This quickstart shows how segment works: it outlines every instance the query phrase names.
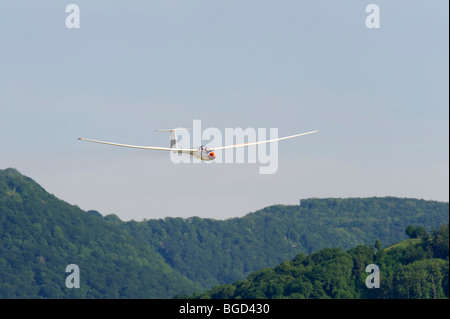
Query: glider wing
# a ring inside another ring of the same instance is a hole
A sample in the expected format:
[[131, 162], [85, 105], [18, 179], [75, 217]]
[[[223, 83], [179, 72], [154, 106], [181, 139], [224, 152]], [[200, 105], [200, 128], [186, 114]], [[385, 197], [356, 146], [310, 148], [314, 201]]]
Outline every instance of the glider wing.
[[208, 148], [213, 151], [218, 150], [220, 150], [232, 148], [242, 147], [260, 144], [269, 143], [273, 142], [292, 138], [310, 134], [315, 133], [320, 131], [318, 130], [314, 130], [316, 131], [312, 131], [304, 133], [297, 134], [280, 138], [273, 139], [255, 142], [247, 143], [236, 144], [227, 146]]

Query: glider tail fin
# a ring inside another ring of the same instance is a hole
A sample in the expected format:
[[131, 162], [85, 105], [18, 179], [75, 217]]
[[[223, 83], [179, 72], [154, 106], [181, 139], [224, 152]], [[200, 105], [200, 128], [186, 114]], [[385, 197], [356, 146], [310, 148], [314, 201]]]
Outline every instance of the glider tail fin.
[[178, 148], [177, 142], [177, 138], [175, 130], [170, 130], [170, 148], [176, 148], [174, 149]]
[[177, 138], [176, 131], [183, 130], [190, 130], [192, 129], [178, 128], [176, 129], [168, 129], [156, 130], [156, 132], [169, 131], [170, 133], [170, 148], [178, 149], [177, 142]]

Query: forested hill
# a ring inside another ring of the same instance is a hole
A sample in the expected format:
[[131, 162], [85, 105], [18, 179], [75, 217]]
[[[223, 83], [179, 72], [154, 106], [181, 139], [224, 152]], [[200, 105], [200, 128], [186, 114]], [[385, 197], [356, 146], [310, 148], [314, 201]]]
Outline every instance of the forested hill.
[[302, 200], [300, 205], [278, 205], [269, 207], [242, 217], [225, 220], [216, 220], [194, 217], [186, 219], [178, 218], [168, 218], [143, 222], [130, 222], [120, 224], [136, 237], [156, 248], [170, 265], [193, 281], [201, 283], [205, 287], [229, 283], [242, 279], [252, 271], [276, 265], [284, 260], [293, 258], [299, 253], [309, 254], [324, 248], [335, 248], [349, 249], [360, 244], [373, 245], [377, 239], [385, 246], [396, 243], [406, 238], [405, 229], [408, 225], [423, 225], [429, 230], [449, 221], [449, 203], [411, 199], [388, 198], [322, 199], [312, 199]]
[[[198, 291], [199, 287], [184, 276], [173, 270], [154, 249], [141, 243], [128, 233], [104, 220], [66, 203], [48, 193], [36, 183], [13, 169], [0, 170], [0, 299], [9, 298], [168, 298], [177, 293], [181, 293]], [[69, 273], [64, 272], [69, 264], [77, 264], [80, 271], [80, 288], [67, 288], [65, 282]]]
[[[342, 298], [349, 299], [449, 299], [449, 224], [433, 230], [429, 235], [422, 225], [417, 227], [409, 226], [409, 230], [414, 229], [411, 233], [414, 238], [408, 239], [384, 249], [378, 241], [377, 247], [361, 245], [345, 251], [340, 248], [326, 248], [307, 256], [299, 253], [293, 260], [286, 260], [277, 266], [263, 269], [253, 273], [243, 281], [238, 281], [233, 284], [218, 286], [206, 292], [194, 295], [193, 298], [238, 299], [269, 299], [290, 298], [301, 299], [305, 298], [314, 299]], [[370, 270], [365, 268], [370, 265]], [[376, 265], [377, 271], [373, 272]]]
[[[103, 216], [95, 211], [86, 212], [51, 195], [31, 179], [22, 175], [15, 169], [0, 170], [0, 298], [165, 298], [209, 289], [218, 284], [229, 284], [243, 279], [253, 271], [275, 266], [284, 260], [294, 258], [298, 253], [309, 254], [324, 248], [340, 247], [345, 250], [361, 244], [370, 245], [379, 239], [384, 246], [398, 242], [406, 238], [405, 229], [408, 225], [422, 225], [429, 231], [449, 221], [449, 203], [410, 199], [388, 198], [341, 199], [312, 199], [302, 200], [301, 205], [280, 205], [268, 207], [240, 218], [217, 220], [194, 217], [186, 219], [178, 218], [124, 222], [114, 215]], [[80, 269], [80, 289], [68, 289], [64, 283], [68, 274], [64, 271], [69, 264], [77, 264]]]

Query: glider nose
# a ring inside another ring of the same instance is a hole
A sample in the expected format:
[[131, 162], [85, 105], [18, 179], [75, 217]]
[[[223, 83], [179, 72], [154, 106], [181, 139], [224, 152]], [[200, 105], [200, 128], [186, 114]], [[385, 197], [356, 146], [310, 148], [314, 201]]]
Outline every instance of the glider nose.
[[215, 158], [215, 156], [214, 152], [210, 152], [209, 155], [213, 158]]

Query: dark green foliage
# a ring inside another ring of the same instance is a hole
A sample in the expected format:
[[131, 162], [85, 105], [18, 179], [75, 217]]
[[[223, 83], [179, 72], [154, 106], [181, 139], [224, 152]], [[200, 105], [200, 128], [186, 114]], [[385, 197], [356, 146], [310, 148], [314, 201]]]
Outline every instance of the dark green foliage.
[[[397, 198], [333, 199], [314, 199], [302, 200], [302, 206], [275, 205], [243, 217], [226, 220], [203, 219], [196, 217], [124, 222], [112, 214], [104, 217], [96, 211], [85, 212], [54, 197], [29, 178], [12, 169], [0, 170], [0, 298], [165, 298], [209, 289], [218, 284], [227, 285], [216, 291], [218, 296], [240, 296], [244, 298], [261, 298], [267, 296], [309, 298], [348, 298], [348, 290], [360, 283], [360, 276], [365, 276], [365, 266], [374, 259], [374, 248], [360, 245], [369, 245], [378, 240], [376, 258], [390, 267], [399, 260], [410, 268], [403, 269], [404, 277], [386, 272], [386, 280], [394, 284], [418, 268], [426, 267], [434, 277], [423, 276], [424, 282], [428, 280], [442, 281], [444, 294], [448, 289], [448, 274], [440, 278], [437, 271], [446, 265], [413, 263], [433, 256], [444, 259], [448, 256], [448, 227], [438, 226], [448, 222], [448, 203]], [[394, 260], [383, 257], [396, 247], [381, 248], [406, 239], [405, 228], [411, 224], [416, 238], [410, 240], [429, 242], [429, 245], [420, 249], [408, 248]], [[81, 289], [69, 289], [65, 287], [65, 266], [76, 263], [80, 268]], [[259, 275], [267, 279], [268, 283], [240, 293], [245, 277], [258, 269], [263, 269]], [[412, 288], [399, 293], [411, 296], [420, 294]], [[331, 268], [340, 274], [338, 279], [327, 274]], [[350, 251], [359, 252], [350, 258], [345, 250], [357, 246]], [[275, 268], [266, 268], [295, 257], [293, 261], [286, 262]], [[323, 279], [325, 284], [319, 287], [316, 282]], [[290, 281], [290, 276], [297, 276], [295, 281]], [[280, 286], [285, 284], [287, 288], [280, 290]]]
[[[205, 219], [194, 217], [186, 219], [178, 218], [168, 218], [143, 222], [129, 222], [122, 225], [133, 235], [156, 248], [169, 265], [195, 282], [200, 283], [206, 290], [218, 284], [225, 284], [244, 279], [250, 272], [266, 267], [271, 267], [286, 259], [293, 258], [299, 253], [309, 254], [324, 248], [337, 248], [348, 249], [360, 244], [370, 245], [378, 241], [377, 248], [393, 244], [406, 238], [405, 229], [409, 224], [422, 225], [429, 229], [449, 221], [449, 207], [448, 203], [410, 199], [386, 198], [321, 199], [303, 199], [300, 206], [288, 205], [275, 205], [239, 218], [224, 220]], [[424, 231], [423, 226], [419, 226], [420, 231]]]
[[[449, 297], [449, 259], [448, 240], [445, 248], [443, 240], [449, 236], [448, 224], [442, 226], [425, 240], [421, 239], [414, 244], [410, 241], [398, 244], [385, 250], [381, 249], [375, 252], [373, 247], [360, 245], [347, 251], [337, 248], [327, 248], [307, 256], [300, 254], [293, 261], [287, 260], [273, 268], [265, 268], [251, 274], [243, 281], [238, 281], [231, 285], [217, 286], [205, 293], [193, 295], [193, 298], [239, 299], [244, 298], [314, 298], [323, 299], [327, 298], [340, 299], [382, 298], [397, 299], [441, 299]], [[380, 287], [369, 289], [364, 282], [369, 275], [366, 271], [366, 265], [375, 264], [380, 268]]]
[[[118, 218], [113, 216], [104, 219], [95, 212], [85, 212], [75, 206], [70, 205], [49, 194], [37, 184], [13, 169], [0, 170], [0, 298], [166, 298], [178, 293], [198, 290], [197, 286], [166, 264], [161, 256], [149, 246], [141, 243], [124, 230], [114, 225]], [[69, 273], [65, 273], [65, 269], [68, 264], [77, 264], [80, 269], [80, 289], [70, 289], [65, 286], [65, 280]]]
[[410, 238], [415, 238], [417, 237], [415, 231], [415, 229], [413, 225], [409, 225], [406, 229], [405, 231], [406, 235]]
[[375, 244], [375, 248], [378, 250], [382, 249], [382, 245], [380, 240], [376, 240]]

